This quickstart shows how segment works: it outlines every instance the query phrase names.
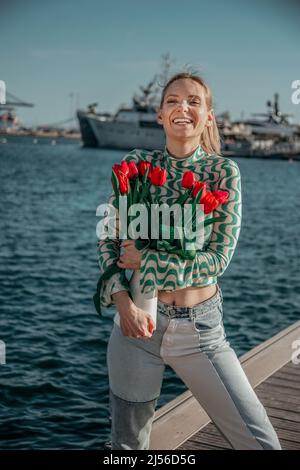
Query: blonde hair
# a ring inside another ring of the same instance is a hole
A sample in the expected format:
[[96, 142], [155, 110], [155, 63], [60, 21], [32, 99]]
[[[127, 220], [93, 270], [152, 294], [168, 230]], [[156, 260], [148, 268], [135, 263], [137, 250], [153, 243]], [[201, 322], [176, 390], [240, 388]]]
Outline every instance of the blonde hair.
[[[213, 112], [212, 126], [205, 126], [205, 127], [200, 138], [200, 144], [206, 153], [215, 154], [221, 155], [221, 143], [219, 131], [217, 125], [216, 118]], [[181, 72], [177, 73], [170, 78], [164, 86], [162, 91], [160, 105], [160, 109], [162, 108], [167, 89], [171, 84], [177, 80], [182, 79], [189, 79], [193, 80], [198, 83], [204, 88], [205, 94], [205, 98], [207, 109], [210, 110], [213, 108], [212, 95], [211, 91], [209, 87], [202, 77], [197, 74], [188, 72]]]

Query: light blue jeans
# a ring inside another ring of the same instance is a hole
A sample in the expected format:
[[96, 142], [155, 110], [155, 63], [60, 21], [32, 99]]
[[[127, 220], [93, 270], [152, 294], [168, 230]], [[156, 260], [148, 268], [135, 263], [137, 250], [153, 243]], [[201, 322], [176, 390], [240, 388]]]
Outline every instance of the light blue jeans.
[[217, 292], [213, 297], [192, 307], [181, 307], [158, 302], [157, 328], [151, 338], [126, 338], [118, 325], [114, 324], [107, 348], [107, 359], [110, 388], [110, 402], [112, 423], [111, 436], [112, 450], [149, 449], [150, 436], [155, 409], [161, 389], [165, 366], [170, 366], [186, 385], [207, 413], [222, 434], [234, 449], [245, 450], [281, 450], [278, 438], [263, 406], [251, 386], [235, 353], [226, 338], [223, 323], [223, 298], [221, 288], [217, 284]]

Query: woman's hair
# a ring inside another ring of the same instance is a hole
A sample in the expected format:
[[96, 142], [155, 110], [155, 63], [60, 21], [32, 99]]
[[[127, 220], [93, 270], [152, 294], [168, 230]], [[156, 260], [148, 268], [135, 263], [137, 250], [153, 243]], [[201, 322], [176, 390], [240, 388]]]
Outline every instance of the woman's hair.
[[[216, 154], [221, 155], [221, 145], [219, 132], [214, 113], [213, 116], [212, 125], [208, 127], [206, 125], [200, 138], [200, 144], [205, 151], [210, 154]], [[211, 110], [213, 106], [211, 90], [202, 77], [197, 74], [189, 72], [181, 72], [177, 73], [170, 78], [164, 86], [162, 91], [160, 104], [160, 108], [162, 108], [167, 89], [171, 84], [177, 80], [182, 79], [190, 79], [195, 81], [201, 85], [204, 89], [207, 109]]]

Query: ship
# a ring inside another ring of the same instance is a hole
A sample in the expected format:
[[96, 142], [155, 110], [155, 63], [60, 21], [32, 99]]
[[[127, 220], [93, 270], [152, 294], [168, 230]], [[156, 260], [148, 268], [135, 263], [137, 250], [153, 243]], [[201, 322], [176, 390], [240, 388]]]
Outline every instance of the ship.
[[0, 103], [0, 134], [8, 134], [17, 131], [21, 128], [22, 123], [15, 110], [16, 107], [31, 107], [35, 106], [31, 103], [26, 102], [17, 97], [11, 93], [7, 92], [6, 95], [9, 100], [4, 103]]
[[98, 113], [97, 110], [98, 103], [93, 103], [87, 106], [87, 110], [78, 110], [76, 112], [80, 130], [82, 143], [84, 147], [94, 148], [98, 146], [98, 141], [96, 136], [91, 126], [90, 121], [95, 119], [101, 122], [108, 120], [111, 120], [113, 114], [104, 112], [102, 113]]
[[252, 118], [245, 119], [232, 122], [228, 121], [221, 131], [222, 141], [222, 154], [229, 156], [239, 156], [265, 158], [279, 159], [291, 158], [300, 159], [300, 125], [292, 124], [289, 119], [292, 115], [281, 113], [279, 106], [279, 94], [275, 92], [273, 101], [269, 100], [266, 102], [267, 112], [263, 113], [254, 113]]
[[21, 122], [16, 113], [12, 108], [6, 109], [1, 109], [0, 107], [0, 133], [9, 132], [13, 130], [16, 130], [20, 128]]
[[83, 145], [86, 147], [95, 147], [119, 149], [126, 150], [134, 148], [143, 148], [148, 149], [159, 148], [163, 148], [165, 144], [165, 138], [162, 125], [158, 124], [156, 117], [158, 108], [156, 81], [154, 77], [145, 87], [140, 87], [141, 91], [140, 95], [136, 94], [133, 96], [131, 106], [120, 106], [115, 114], [105, 113], [97, 113], [95, 107], [96, 103], [90, 105], [87, 111], [78, 110], [77, 115], [81, 132]]

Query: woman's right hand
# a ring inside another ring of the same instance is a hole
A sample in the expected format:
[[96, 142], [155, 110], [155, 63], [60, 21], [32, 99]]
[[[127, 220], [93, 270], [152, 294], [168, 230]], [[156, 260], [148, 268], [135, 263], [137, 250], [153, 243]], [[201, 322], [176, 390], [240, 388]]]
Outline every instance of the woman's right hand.
[[146, 312], [139, 308], [131, 301], [129, 306], [125, 308], [119, 307], [118, 310], [120, 318], [120, 324], [121, 330], [124, 336], [136, 338], [151, 338], [155, 327], [151, 318]]

